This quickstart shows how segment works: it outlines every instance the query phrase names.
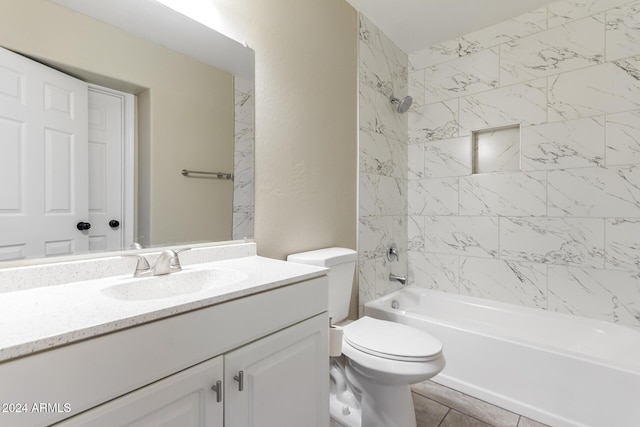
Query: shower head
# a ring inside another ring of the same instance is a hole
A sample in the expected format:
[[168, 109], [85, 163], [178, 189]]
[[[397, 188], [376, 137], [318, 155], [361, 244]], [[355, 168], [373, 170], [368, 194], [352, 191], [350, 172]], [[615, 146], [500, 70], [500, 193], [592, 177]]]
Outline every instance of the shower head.
[[411, 96], [406, 96], [401, 99], [396, 98], [392, 95], [390, 99], [391, 103], [395, 106], [396, 106], [396, 111], [401, 114], [407, 112], [410, 107], [412, 104], [413, 100]]

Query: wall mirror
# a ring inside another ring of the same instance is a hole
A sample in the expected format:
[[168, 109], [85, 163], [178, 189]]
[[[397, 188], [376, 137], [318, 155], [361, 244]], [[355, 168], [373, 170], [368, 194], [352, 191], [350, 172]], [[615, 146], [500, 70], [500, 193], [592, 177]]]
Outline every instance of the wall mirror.
[[[204, 241], [226, 241], [253, 237], [253, 85], [254, 51], [153, 0], [2, 0], [0, 18], [0, 140], [4, 159], [0, 163], [0, 261], [127, 249], [133, 246], [154, 247]], [[77, 131], [58, 124], [66, 120], [79, 127]], [[66, 85], [78, 81], [80, 86], [71, 90]], [[112, 152], [111, 145], [121, 148]]]

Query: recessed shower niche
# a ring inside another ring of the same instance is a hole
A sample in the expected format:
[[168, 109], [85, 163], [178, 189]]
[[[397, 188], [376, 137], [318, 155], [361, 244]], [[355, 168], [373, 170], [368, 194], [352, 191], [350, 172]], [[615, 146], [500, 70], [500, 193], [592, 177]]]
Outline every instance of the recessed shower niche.
[[476, 174], [480, 173], [520, 171], [520, 125], [514, 125], [512, 126], [502, 127], [475, 131], [472, 133], [473, 149], [473, 168], [472, 173]]

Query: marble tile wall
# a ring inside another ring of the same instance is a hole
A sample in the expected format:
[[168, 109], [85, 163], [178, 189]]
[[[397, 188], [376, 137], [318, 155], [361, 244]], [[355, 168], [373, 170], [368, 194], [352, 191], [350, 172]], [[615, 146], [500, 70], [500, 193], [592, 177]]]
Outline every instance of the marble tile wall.
[[[408, 130], [407, 115], [397, 113], [390, 101], [391, 95], [401, 99], [408, 94], [408, 57], [366, 17], [360, 14], [359, 21], [359, 215], [358, 234], [359, 264], [359, 308], [365, 303], [400, 287], [398, 283], [388, 281], [389, 274], [406, 275], [407, 267], [407, 188], [408, 158], [412, 157], [407, 151]], [[386, 250], [391, 242], [395, 242], [400, 252], [399, 260], [392, 262], [387, 261]]]
[[253, 198], [254, 180], [254, 143], [255, 139], [254, 122], [255, 90], [253, 82], [241, 77], [235, 76], [234, 81], [235, 107], [235, 138], [234, 161], [234, 181], [233, 222], [232, 239], [237, 240], [248, 238], [253, 238], [254, 222], [253, 218], [254, 206]]
[[[640, 329], [640, 2], [624, 0], [561, 0], [518, 17], [410, 55], [408, 85], [415, 102], [408, 116], [407, 228], [408, 272], [411, 283], [431, 288], [605, 320]], [[471, 132], [509, 125], [520, 125], [520, 170], [471, 175]]]

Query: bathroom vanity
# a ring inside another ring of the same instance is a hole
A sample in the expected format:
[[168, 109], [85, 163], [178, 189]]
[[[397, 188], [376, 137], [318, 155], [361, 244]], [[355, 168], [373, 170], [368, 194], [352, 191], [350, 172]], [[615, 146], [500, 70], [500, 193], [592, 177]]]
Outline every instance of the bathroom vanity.
[[[261, 426], [299, 426], [302, 419], [306, 425], [328, 426], [327, 278], [323, 269], [257, 257], [254, 244], [247, 243], [245, 256], [210, 261], [211, 257], [192, 250], [192, 261], [199, 257], [203, 262], [186, 265], [182, 272], [150, 278], [133, 279], [130, 275], [119, 275], [18, 290], [0, 295], [0, 425], [23, 426], [89, 426], [156, 425], [161, 421], [182, 426], [250, 426], [258, 420]], [[20, 284], [27, 269], [0, 270], [0, 286], [3, 274], [14, 274], [13, 280]]]

